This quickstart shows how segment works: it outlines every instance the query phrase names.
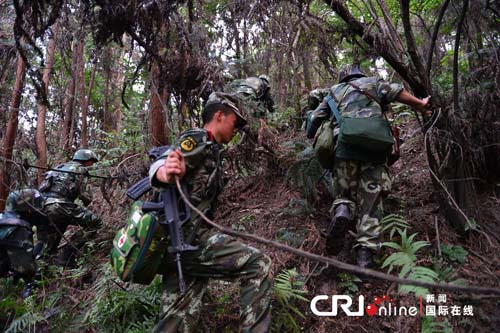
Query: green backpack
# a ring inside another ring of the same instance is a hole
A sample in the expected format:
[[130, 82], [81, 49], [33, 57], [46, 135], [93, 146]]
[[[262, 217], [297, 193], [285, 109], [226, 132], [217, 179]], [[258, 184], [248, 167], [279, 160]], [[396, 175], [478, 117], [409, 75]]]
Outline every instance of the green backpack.
[[336, 140], [334, 131], [336, 126], [331, 120], [325, 120], [318, 129], [317, 134], [313, 143], [313, 147], [315, 152], [315, 155], [321, 166], [325, 169], [332, 169], [334, 164], [335, 152]]
[[143, 201], [136, 201], [132, 206], [126, 225], [118, 231], [113, 241], [113, 248], [111, 252], [111, 263], [113, 268], [117, 275], [122, 281], [143, 284], [149, 284], [155, 277], [159, 269], [168, 248], [168, 236], [166, 230], [162, 227], [158, 221], [158, 214], [155, 212], [144, 213], [142, 210]]

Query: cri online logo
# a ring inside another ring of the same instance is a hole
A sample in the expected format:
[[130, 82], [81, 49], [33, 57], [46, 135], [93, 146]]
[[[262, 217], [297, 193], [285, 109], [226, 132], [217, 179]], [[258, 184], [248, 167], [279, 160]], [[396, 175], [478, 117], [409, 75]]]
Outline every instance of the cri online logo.
[[[350, 310], [353, 302], [351, 296], [345, 295], [334, 295], [330, 296], [326, 295], [318, 295], [311, 300], [310, 307], [313, 313], [318, 316], [337, 316], [339, 307], [348, 316], [364, 316], [366, 312], [366, 315], [373, 316], [377, 314], [380, 316], [394, 316], [398, 315], [407, 316], [405, 315], [415, 316], [419, 313], [418, 308], [414, 306], [410, 307], [401, 306], [396, 308], [394, 299], [393, 299], [386, 295], [379, 297], [374, 297], [373, 302], [369, 304], [365, 307], [365, 298], [361, 294], [358, 298], [358, 308]], [[331, 311], [320, 311], [317, 307], [318, 302], [323, 301], [328, 301], [331, 297]]]

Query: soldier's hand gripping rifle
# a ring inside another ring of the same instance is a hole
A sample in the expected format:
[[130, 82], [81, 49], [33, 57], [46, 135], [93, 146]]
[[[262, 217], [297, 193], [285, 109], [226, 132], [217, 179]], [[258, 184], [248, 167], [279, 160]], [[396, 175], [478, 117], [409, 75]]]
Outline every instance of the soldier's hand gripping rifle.
[[[175, 186], [171, 186], [160, 193], [162, 202], [161, 203], [151, 202], [145, 202], [142, 207], [143, 211], [155, 211], [164, 210], [165, 219], [159, 223], [166, 225], [171, 241], [171, 245], [169, 248], [169, 252], [173, 254], [177, 268], [179, 287], [181, 293], [185, 293], [186, 289], [186, 285], [184, 280], [181, 261], [181, 255], [183, 252], [197, 250], [199, 247], [185, 243], [182, 227], [184, 223], [190, 221], [191, 217], [191, 211], [181, 198], [176, 187]], [[185, 184], [183, 184], [183, 191], [187, 193]]]

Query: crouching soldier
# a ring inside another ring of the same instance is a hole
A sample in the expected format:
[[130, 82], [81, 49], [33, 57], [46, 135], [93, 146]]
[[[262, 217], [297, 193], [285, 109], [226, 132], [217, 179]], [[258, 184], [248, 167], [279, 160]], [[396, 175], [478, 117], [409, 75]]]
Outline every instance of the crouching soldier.
[[37, 266], [35, 262], [35, 257], [42, 247], [37, 246], [37, 250], [34, 251], [32, 225], [41, 226], [47, 223], [42, 211], [44, 199], [38, 191], [34, 189], [27, 189], [17, 191], [11, 192], [6, 201], [5, 211], [0, 214], [0, 277], [6, 276], [11, 272], [15, 279], [21, 278], [25, 281], [25, 286], [22, 293], [23, 298], [28, 297], [31, 293], [34, 284], [33, 283], [37, 270]]
[[102, 224], [101, 219], [89, 210], [75, 203], [75, 199], [79, 198], [86, 207], [90, 203], [92, 198], [87, 189], [88, 168], [98, 161], [97, 155], [92, 150], [86, 149], [81, 149], [75, 152], [72, 161], [59, 165], [55, 169], [45, 173], [40, 189], [45, 198], [44, 209], [49, 222], [40, 232], [40, 237], [43, 242], [47, 244], [47, 249], [49, 254], [57, 253], [59, 243], [64, 233], [69, 225], [76, 225], [82, 227], [82, 230], [71, 238], [70, 244], [66, 245], [56, 262], [61, 265], [74, 264], [75, 254], [76, 248], [80, 249]]
[[[228, 279], [240, 279], [240, 316], [242, 332], [268, 332], [270, 320], [271, 283], [268, 276], [271, 260], [255, 248], [242, 243], [230, 236], [211, 229], [204, 224], [199, 216], [185, 224], [191, 224], [188, 229], [193, 230], [194, 241], [192, 245], [199, 246], [197, 250], [185, 252], [182, 257], [182, 266], [186, 278], [187, 288], [184, 294], [180, 294], [175, 267], [163, 276], [162, 312], [161, 319], [153, 331], [157, 332], [192, 332], [196, 329], [202, 297], [206, 289], [209, 278]], [[246, 122], [236, 100], [232, 95], [216, 92], [211, 94], [202, 114], [204, 127], [191, 129], [183, 133], [176, 144], [151, 166], [149, 174], [152, 187], [160, 190], [168, 186], [174, 186], [176, 176], [184, 180], [191, 188], [190, 199], [193, 204], [210, 216], [214, 213], [217, 197], [223, 188], [222, 169], [220, 152], [221, 144], [228, 143], [236, 133]]]

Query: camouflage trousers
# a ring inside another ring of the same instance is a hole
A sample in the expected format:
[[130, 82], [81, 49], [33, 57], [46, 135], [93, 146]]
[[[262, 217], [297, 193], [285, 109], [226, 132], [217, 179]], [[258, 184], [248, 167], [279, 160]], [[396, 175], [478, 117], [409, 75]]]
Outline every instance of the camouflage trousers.
[[153, 330], [155, 332], [193, 332], [197, 331], [199, 313], [202, 305], [202, 298], [207, 288], [209, 278], [226, 279], [240, 279], [240, 324], [242, 332], [268, 332], [271, 318], [270, 312], [271, 286], [268, 276], [271, 260], [255, 248], [244, 244], [225, 234], [217, 233], [211, 233], [205, 237], [206, 241], [200, 242], [198, 250], [184, 253], [182, 257], [182, 265], [186, 280], [187, 289], [185, 294], [180, 294], [175, 266], [170, 262], [170, 273], [163, 275], [162, 310], [161, 319]]
[[11, 243], [16, 243], [20, 246], [0, 246], [0, 253], [2, 264], [4, 270], [9, 269], [17, 274], [25, 280], [25, 282], [29, 282], [33, 280], [35, 276], [37, 268], [33, 255], [33, 236], [31, 231], [23, 227], [0, 227], [1, 228], [12, 228], [14, 229], [5, 240]]
[[[63, 234], [69, 225], [75, 225], [79, 226], [83, 229], [77, 237], [80, 239], [88, 239], [94, 235], [96, 230], [101, 226], [102, 222], [100, 218], [84, 207], [67, 201], [48, 201], [52, 199], [47, 199], [44, 207], [44, 211], [49, 219], [49, 224], [45, 227], [40, 228], [40, 232], [39, 234], [40, 240], [47, 244], [47, 249], [49, 253], [53, 253], [57, 251], [58, 246]], [[84, 236], [83, 233], [89, 234]]]
[[341, 204], [347, 204], [349, 208], [351, 215], [356, 223], [356, 230], [355, 234], [356, 242], [355, 247], [363, 246], [375, 251], [379, 250], [381, 229], [380, 221], [383, 216], [383, 200], [388, 194], [392, 186], [392, 182], [387, 168], [384, 164], [380, 164], [353, 160], [336, 161], [333, 172], [333, 190], [335, 199], [332, 206], [331, 212], [334, 214], [336, 208]]

